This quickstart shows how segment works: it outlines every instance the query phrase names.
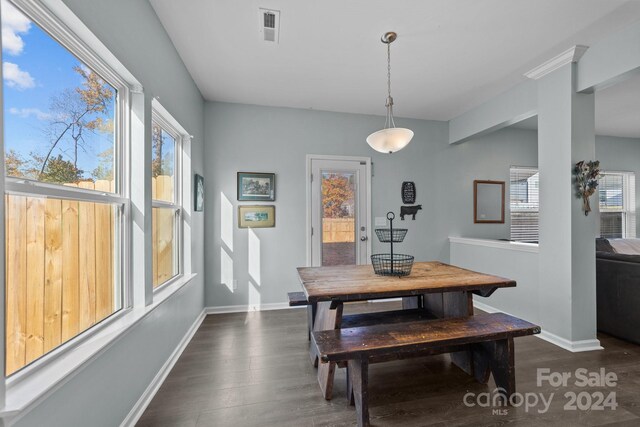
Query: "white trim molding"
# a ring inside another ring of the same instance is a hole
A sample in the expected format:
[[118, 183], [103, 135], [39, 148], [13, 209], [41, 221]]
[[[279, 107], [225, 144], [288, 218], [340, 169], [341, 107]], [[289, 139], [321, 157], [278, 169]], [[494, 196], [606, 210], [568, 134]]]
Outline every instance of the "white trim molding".
[[449, 239], [450, 243], [461, 244], [466, 245], [488, 247], [525, 252], [539, 253], [539, 245], [534, 243], [530, 243], [484, 239], [472, 238], [456, 237], [450, 236]]
[[123, 421], [120, 426], [125, 427], [133, 426], [137, 423], [163, 383], [177, 361], [199, 328], [206, 316], [205, 310], [203, 309], [186, 333], [178, 345], [161, 368]]
[[568, 64], [578, 62], [588, 48], [588, 46], [576, 45], [554, 57], [524, 74], [529, 79], [537, 80], [558, 69]]
[[[540, 334], [534, 335], [538, 338], [546, 341], [570, 352], [581, 352], [599, 350], [604, 350], [598, 339], [574, 341], [571, 341], [544, 330], [542, 330]], [[504, 312], [491, 306], [475, 300], [473, 302], [474, 308], [490, 313]], [[510, 313], [505, 313], [510, 315]]]
[[283, 302], [279, 303], [254, 304], [246, 305], [217, 306], [204, 307], [207, 315], [213, 314], [236, 313], [241, 313], [257, 311], [264, 311], [288, 309], [304, 308], [307, 306], [300, 306], [290, 307], [288, 302]]
[[574, 341], [570, 341], [556, 335], [547, 331], [542, 331], [537, 337], [571, 352], [582, 352], [600, 350], [604, 350], [598, 339]]

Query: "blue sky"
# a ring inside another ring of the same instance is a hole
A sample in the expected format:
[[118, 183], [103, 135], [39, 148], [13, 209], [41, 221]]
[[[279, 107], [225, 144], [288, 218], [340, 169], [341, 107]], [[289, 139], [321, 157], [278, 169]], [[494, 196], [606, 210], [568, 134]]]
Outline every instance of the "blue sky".
[[[3, 42], [2, 50], [3, 74], [5, 151], [13, 149], [26, 158], [32, 150], [44, 154], [51, 145], [51, 138], [46, 132], [52, 115], [50, 109], [51, 99], [67, 89], [74, 89], [82, 84], [82, 77], [72, 69], [82, 63], [41, 29], [4, 0], [1, 1]], [[86, 177], [98, 164], [97, 154], [113, 146], [113, 135], [103, 133], [85, 134], [88, 148], [86, 153], [80, 153], [78, 167], [84, 170]], [[73, 160], [69, 157], [71, 144], [67, 143], [62, 149], [54, 151], [54, 155], [61, 154], [68, 160]], [[107, 115], [113, 117], [114, 103]]]

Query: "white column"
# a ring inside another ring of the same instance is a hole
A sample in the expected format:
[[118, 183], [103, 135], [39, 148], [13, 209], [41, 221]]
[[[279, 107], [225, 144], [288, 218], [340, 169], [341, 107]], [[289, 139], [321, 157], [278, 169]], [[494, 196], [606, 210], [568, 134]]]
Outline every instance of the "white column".
[[594, 211], [588, 217], [583, 214], [581, 200], [577, 198], [573, 176], [573, 167], [579, 160], [593, 160], [595, 156], [594, 105], [594, 95], [576, 93], [576, 62], [586, 48], [574, 47], [526, 75], [537, 80], [538, 92], [538, 163], [540, 174], [540, 244], [539, 249], [540, 287], [539, 296], [541, 327], [572, 350], [590, 350], [600, 347], [596, 335], [595, 246], [598, 200], [595, 194], [590, 201]]

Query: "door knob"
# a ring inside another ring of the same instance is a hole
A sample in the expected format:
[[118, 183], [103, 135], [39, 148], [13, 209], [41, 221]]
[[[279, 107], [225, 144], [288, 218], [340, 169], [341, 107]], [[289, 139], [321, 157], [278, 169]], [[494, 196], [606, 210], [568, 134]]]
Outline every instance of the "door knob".
[[360, 240], [364, 242], [365, 241], [369, 238], [366, 236], [361, 236]]

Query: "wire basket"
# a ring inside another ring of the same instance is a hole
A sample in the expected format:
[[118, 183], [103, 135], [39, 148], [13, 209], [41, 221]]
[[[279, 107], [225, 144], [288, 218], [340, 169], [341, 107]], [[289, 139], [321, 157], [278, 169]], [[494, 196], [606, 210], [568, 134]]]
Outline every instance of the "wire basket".
[[407, 233], [408, 229], [398, 229], [394, 228], [392, 229], [375, 229], [376, 234], [380, 242], [385, 243], [393, 242], [398, 243], [403, 241]]
[[411, 272], [414, 260], [413, 256], [401, 254], [373, 254], [371, 259], [375, 274], [385, 276], [408, 276]]

